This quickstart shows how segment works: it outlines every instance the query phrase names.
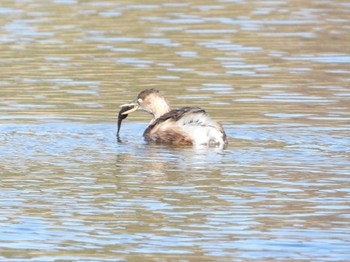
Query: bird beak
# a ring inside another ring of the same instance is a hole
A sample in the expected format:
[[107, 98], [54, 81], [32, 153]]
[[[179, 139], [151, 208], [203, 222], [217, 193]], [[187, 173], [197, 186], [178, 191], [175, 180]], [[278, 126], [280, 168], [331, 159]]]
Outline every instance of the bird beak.
[[139, 109], [139, 104], [134, 102], [126, 104], [124, 104], [120, 106], [120, 108], [125, 107], [133, 107], [127, 111], [123, 112], [122, 115], [126, 115], [131, 113], [134, 112]]

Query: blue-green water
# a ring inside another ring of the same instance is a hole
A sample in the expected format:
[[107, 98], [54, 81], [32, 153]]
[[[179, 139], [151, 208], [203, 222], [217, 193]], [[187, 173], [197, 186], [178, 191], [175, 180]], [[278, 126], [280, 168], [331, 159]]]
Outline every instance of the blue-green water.
[[[350, 175], [350, 87], [349, 3], [345, 0], [327, 1], [247, 1], [243, 0], [170, 2], [164, 1], [134, 1], [19, 0], [1, 2], [0, 14], [0, 261], [273, 261], [348, 261], [350, 257]], [[178, 147], [145, 143], [141, 135], [151, 119], [146, 114], [136, 113], [123, 121], [120, 143], [116, 138], [116, 118], [120, 105], [131, 101], [145, 88], [159, 88], [174, 108], [191, 105], [205, 108], [212, 118], [222, 122], [230, 141], [228, 148]]]
[[115, 141], [115, 124], [93, 124], [62, 121], [36, 124], [1, 124], [0, 128], [2, 136], [0, 150], [6, 157], [2, 159], [1, 222], [1, 242], [3, 258], [33, 258], [44, 261], [57, 259], [76, 260], [99, 260], [106, 261], [120, 258], [141, 259], [145, 254], [151, 258], [178, 259], [231, 259], [248, 260], [252, 259], [281, 260], [314, 259], [316, 250], [320, 260], [346, 260], [349, 254], [348, 247], [349, 159], [348, 138], [342, 137], [349, 129], [332, 129], [333, 135], [329, 134], [330, 128], [299, 126], [251, 125], [227, 125], [227, 132], [231, 139], [231, 145], [225, 150], [187, 147], [170, 147], [162, 145], [149, 145], [142, 141], [141, 135], [144, 124], [124, 123], [124, 143]]

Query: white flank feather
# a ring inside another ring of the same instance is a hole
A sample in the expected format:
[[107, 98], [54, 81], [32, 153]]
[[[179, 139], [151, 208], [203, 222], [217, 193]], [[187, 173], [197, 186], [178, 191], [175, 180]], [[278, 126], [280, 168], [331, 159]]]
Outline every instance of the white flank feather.
[[218, 130], [218, 125], [214, 120], [210, 119], [208, 115], [202, 112], [198, 112], [200, 113], [196, 113], [185, 115], [181, 118], [178, 121], [179, 126], [186, 132], [192, 136], [193, 141], [195, 145], [224, 145], [223, 133]]

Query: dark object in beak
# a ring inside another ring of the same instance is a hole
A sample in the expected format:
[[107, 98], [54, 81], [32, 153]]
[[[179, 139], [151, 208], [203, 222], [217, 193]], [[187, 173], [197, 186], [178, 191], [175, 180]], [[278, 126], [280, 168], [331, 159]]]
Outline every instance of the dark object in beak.
[[123, 107], [122, 105], [118, 115], [117, 128], [117, 136], [118, 140], [120, 140], [119, 138], [119, 134], [121, 126], [122, 120], [126, 118], [127, 118], [128, 114], [122, 114], [125, 112], [130, 110], [135, 106], [131, 105], [124, 105]]

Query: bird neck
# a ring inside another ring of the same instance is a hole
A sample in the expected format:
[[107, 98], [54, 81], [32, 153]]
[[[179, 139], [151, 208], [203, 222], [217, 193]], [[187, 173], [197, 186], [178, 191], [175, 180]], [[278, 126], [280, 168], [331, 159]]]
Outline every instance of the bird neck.
[[158, 118], [166, 113], [168, 113], [171, 109], [167, 101], [163, 98], [157, 98], [157, 101], [154, 101], [153, 105], [152, 103], [152, 109], [151, 111], [153, 116], [153, 120], [152, 121], [156, 120]]

